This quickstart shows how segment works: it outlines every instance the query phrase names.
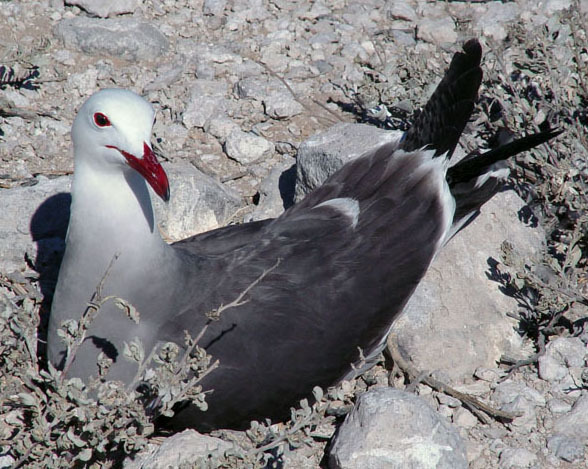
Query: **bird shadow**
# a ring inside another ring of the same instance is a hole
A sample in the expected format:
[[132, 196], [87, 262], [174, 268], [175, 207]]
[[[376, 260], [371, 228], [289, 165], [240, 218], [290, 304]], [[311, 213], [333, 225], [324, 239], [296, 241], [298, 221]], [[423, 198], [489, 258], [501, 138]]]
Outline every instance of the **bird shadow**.
[[291, 167], [282, 172], [279, 178], [278, 185], [279, 192], [282, 199], [284, 211], [294, 205], [296, 177], [296, 164], [293, 164]]
[[35, 259], [26, 258], [30, 267], [38, 273], [38, 284], [43, 296], [40, 311], [39, 343], [39, 356], [45, 356], [45, 347], [47, 335], [47, 328], [50, 310], [59, 270], [65, 249], [65, 239], [70, 216], [71, 193], [59, 193], [47, 198], [37, 209], [30, 220], [29, 229], [33, 242], [38, 246]]

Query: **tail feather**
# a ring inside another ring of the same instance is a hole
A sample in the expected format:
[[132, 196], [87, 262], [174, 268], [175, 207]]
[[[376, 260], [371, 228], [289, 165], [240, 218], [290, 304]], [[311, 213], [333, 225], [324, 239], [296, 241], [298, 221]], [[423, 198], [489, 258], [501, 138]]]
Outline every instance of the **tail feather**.
[[453, 223], [448, 240], [475, 218], [479, 213], [480, 208], [502, 188], [509, 174], [506, 160], [512, 156], [540, 145], [561, 134], [562, 130], [554, 129], [533, 134], [518, 139], [482, 154], [475, 152], [469, 154], [454, 166], [447, 170], [447, 180], [452, 194], [455, 200], [455, 211]]
[[447, 175], [447, 179], [450, 186], [468, 181], [475, 178], [484, 173], [486, 169], [498, 162], [503, 161], [517, 154], [531, 149], [546, 142], [564, 132], [558, 129], [551, 130], [539, 132], [523, 137], [484, 153], [474, 152], [469, 154], [454, 166], [448, 169]]
[[475, 39], [470, 39], [463, 46], [463, 52], [458, 52], [454, 55], [448, 70], [424, 108], [411, 127], [404, 135], [399, 147], [407, 152], [418, 150], [424, 147], [435, 149], [435, 157], [446, 154], [448, 159], [453, 154], [459, 139], [473, 111], [482, 77], [482, 71], [480, 66], [482, 53], [481, 44]]

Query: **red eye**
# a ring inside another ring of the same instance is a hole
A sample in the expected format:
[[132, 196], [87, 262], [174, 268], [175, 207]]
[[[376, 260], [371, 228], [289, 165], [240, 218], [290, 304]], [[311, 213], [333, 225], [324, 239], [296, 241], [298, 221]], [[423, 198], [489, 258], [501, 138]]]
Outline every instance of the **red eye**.
[[111, 125], [111, 124], [108, 118], [103, 114], [98, 112], [94, 114], [94, 121], [98, 127], [106, 127]]

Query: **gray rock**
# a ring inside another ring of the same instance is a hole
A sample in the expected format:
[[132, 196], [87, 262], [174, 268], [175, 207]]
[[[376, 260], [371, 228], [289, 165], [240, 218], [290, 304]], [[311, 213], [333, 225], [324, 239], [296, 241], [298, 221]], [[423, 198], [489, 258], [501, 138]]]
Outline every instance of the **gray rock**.
[[207, 16], [214, 16], [222, 14], [226, 6], [227, 0], [205, 0], [202, 7], [202, 13]]
[[475, 427], [478, 423], [478, 418], [468, 410], [460, 406], [455, 412], [453, 416], [453, 423], [457, 426], [463, 428], [469, 429]]
[[223, 451], [231, 447], [231, 444], [217, 438], [201, 434], [193, 430], [186, 430], [165, 439], [163, 443], [159, 446], [150, 443], [147, 449], [141, 452], [133, 459], [127, 458], [124, 462], [123, 469], [161, 469], [176, 468], [183, 464], [187, 465], [198, 464], [199, 460], [207, 457], [207, 455], [213, 452]]
[[505, 469], [526, 468], [533, 467], [537, 462], [537, 456], [530, 451], [524, 448], [506, 448], [500, 453], [499, 466], [500, 469]]
[[401, 350], [420, 370], [440, 370], [453, 381], [459, 381], [470, 376], [479, 367], [493, 368], [503, 353], [517, 356], [525, 354], [521, 338], [516, 332], [516, 321], [503, 314], [517, 309], [517, 302], [500, 291], [500, 284], [488, 277], [492, 269], [490, 259], [501, 259], [501, 245], [505, 239], [510, 241], [523, 259], [531, 259], [541, 250], [545, 237], [543, 230], [524, 225], [518, 218], [517, 213], [526, 205], [512, 190], [498, 194], [483, 207], [480, 215], [441, 250], [393, 327]]
[[547, 446], [550, 452], [560, 459], [570, 462], [581, 461], [584, 457], [584, 443], [575, 438], [564, 435], [558, 434], [549, 438], [547, 442]]
[[280, 119], [294, 116], [302, 112], [304, 108], [291, 94], [280, 80], [273, 78], [255, 76], [245, 78], [239, 81], [235, 87], [235, 92], [239, 98], [249, 98], [254, 99], [263, 103], [266, 114], [273, 118]]
[[295, 200], [299, 201], [308, 193], [320, 185], [332, 174], [346, 163], [385, 143], [397, 140], [402, 136], [402, 132], [382, 130], [365, 124], [357, 124], [339, 123], [325, 132], [312, 136], [300, 145], [297, 157], [297, 176], [295, 194]]
[[157, 71], [157, 75], [155, 79], [145, 87], [145, 91], [156, 91], [167, 88], [172, 84], [180, 79], [183, 71], [184, 71], [184, 64], [180, 63], [167, 63], [159, 67]]
[[585, 390], [582, 395], [577, 400], [569, 413], [562, 416], [557, 419], [554, 424], [554, 433], [577, 438], [582, 441], [588, 442], [588, 394]]
[[536, 431], [537, 423], [537, 416], [536, 407], [545, 407], [546, 403], [544, 396], [537, 391], [519, 382], [514, 382], [509, 379], [501, 383], [496, 387], [492, 396], [493, 401], [497, 403], [500, 409], [508, 412], [521, 413], [522, 415], [514, 419], [509, 425], [516, 429], [519, 433], [524, 434]]
[[563, 400], [554, 398], [548, 401], [547, 403], [549, 410], [552, 414], [559, 415], [567, 413], [571, 410], [572, 406]]
[[93, 15], [105, 18], [127, 13], [133, 13], [144, 0], [66, 0], [65, 4], [79, 7]]
[[183, 113], [182, 121], [187, 128], [197, 127], [204, 128], [208, 120], [223, 113], [226, 107], [225, 98], [227, 87], [226, 83], [222, 81], [215, 81], [200, 79], [196, 79], [192, 87], [189, 100]]
[[539, 376], [546, 381], [557, 381], [561, 380], [569, 374], [569, 368], [576, 367], [582, 367], [585, 363], [585, 359], [588, 354], [588, 346], [582, 342], [579, 338], [556, 338], [547, 345], [545, 354], [539, 358]]
[[240, 130], [239, 124], [237, 124], [224, 114], [219, 114], [215, 115], [212, 115], [204, 127], [205, 131], [216, 137], [223, 144], [231, 133], [231, 132]]
[[189, 163], [183, 162], [171, 164], [162, 164], [169, 177], [171, 188], [171, 194], [170, 201], [166, 204], [160, 198], [152, 196], [158, 222], [163, 235], [169, 241], [176, 241], [198, 233], [217, 228], [226, 224], [243, 204], [242, 200], [235, 194], [210, 177], [201, 172]]
[[66, 91], [71, 91], [76, 90], [80, 96], [88, 96], [95, 92], [97, 87], [98, 70], [93, 67], [88, 67], [83, 73], [73, 73], [67, 77]]
[[418, 38], [433, 44], [455, 43], [458, 37], [455, 28], [454, 20], [449, 16], [445, 16], [441, 18], [423, 18], [418, 24]]
[[104, 54], [135, 61], [146, 60], [151, 60], [168, 50], [168, 41], [160, 31], [152, 25], [132, 18], [116, 19], [101, 19], [82, 17], [70, 18], [59, 22], [54, 29], [54, 34], [63, 41], [66, 47], [76, 49], [91, 55], [97, 55]]
[[448, 469], [467, 468], [465, 445], [456, 430], [424, 401], [415, 395], [391, 388], [375, 388], [360, 396], [355, 407], [341, 426], [331, 450], [329, 460], [331, 468], [336, 469], [389, 469], [424, 468]]
[[260, 136], [244, 132], [239, 129], [235, 129], [227, 136], [225, 143], [225, 153], [231, 158], [244, 165], [250, 164], [274, 152], [274, 144]]
[[415, 22], [418, 18], [415, 10], [413, 6], [408, 2], [392, 2], [388, 11], [387, 10], [388, 15], [393, 19]]
[[514, 22], [520, 16], [520, 7], [514, 3], [510, 3], [488, 2], [483, 6], [487, 9], [481, 14], [476, 16], [476, 29], [481, 30], [483, 34], [497, 41], [501, 41], [505, 39], [507, 35], [508, 24]]
[[569, 9], [572, 5], [572, 0], [548, 0], [542, 3], [541, 7], [542, 6], [546, 14], [550, 16], [562, 10]]
[[301, 113], [305, 108], [288, 93], [275, 93], [266, 97], [263, 102], [264, 104], [265, 113], [269, 116], [276, 119], [282, 119], [292, 117]]

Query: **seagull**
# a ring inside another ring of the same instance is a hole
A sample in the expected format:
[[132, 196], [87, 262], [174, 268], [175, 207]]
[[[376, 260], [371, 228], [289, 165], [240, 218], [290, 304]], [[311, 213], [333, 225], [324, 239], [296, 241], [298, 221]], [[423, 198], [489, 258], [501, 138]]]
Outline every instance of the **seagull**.
[[[111, 303], [106, 303], [89, 327], [84, 340], [67, 369], [67, 376], [89, 379], [98, 376], [97, 357], [100, 352], [114, 360], [106, 378], [129, 383], [137, 372], [137, 364], [123, 357], [124, 343], [139, 337], [147, 353], [167, 341], [183, 345], [184, 330], [194, 336], [205, 330], [199, 344], [220, 364], [199, 382], [207, 393], [208, 410], [204, 413], [194, 405], [183, 406], [167, 424], [176, 429], [191, 427], [204, 431], [222, 428], [243, 428], [253, 419], [281, 419], [288, 416], [290, 407], [311, 394], [314, 386], [328, 387], [349, 375], [360, 360], [359, 349], [367, 359], [382, 351], [389, 330], [442, 246], [477, 214], [481, 206], [502, 188], [509, 171], [500, 165], [510, 156], [548, 141], [560, 132], [552, 130], [536, 133], [484, 153], [476, 152], [450, 167], [448, 162], [473, 111], [482, 77], [480, 43], [472, 38], [453, 57], [449, 69], [413, 125], [399, 141], [387, 143], [346, 164], [319, 187], [277, 218], [220, 228], [171, 244], [164, 242], [158, 230], [149, 191], [166, 201], [170, 198], [170, 184], [150, 145], [155, 110], [142, 98], [129, 90], [105, 89], [93, 94], [81, 107], [72, 126], [75, 168], [72, 186], [72, 204], [65, 251], [56, 288], [48, 330], [48, 360], [59, 369], [64, 367], [66, 349], [57, 332], [63, 321], [79, 318], [102, 279], [103, 296], [112, 295], [130, 302], [140, 313], [139, 324], [132, 322]], [[222, 309], [217, 321], [209, 321], [207, 314]]]

